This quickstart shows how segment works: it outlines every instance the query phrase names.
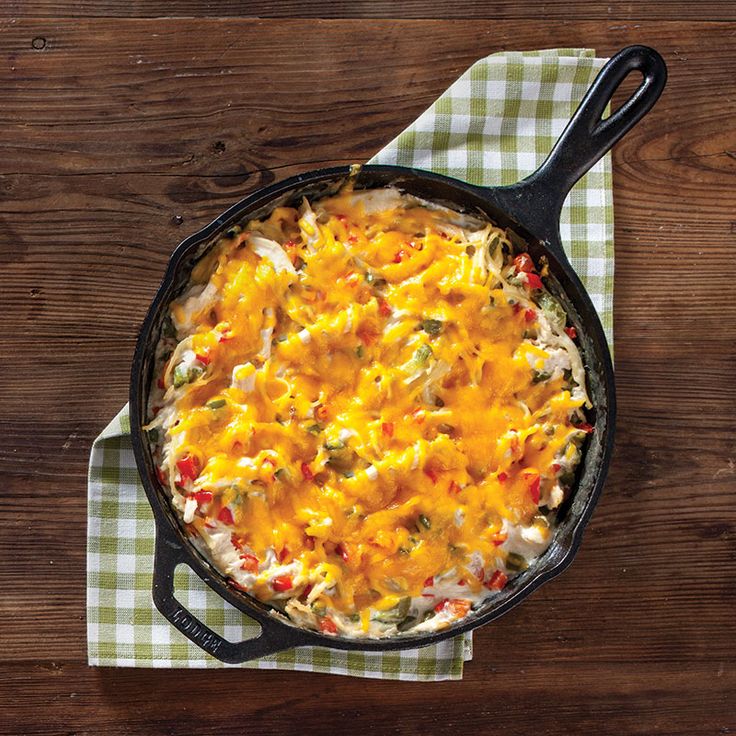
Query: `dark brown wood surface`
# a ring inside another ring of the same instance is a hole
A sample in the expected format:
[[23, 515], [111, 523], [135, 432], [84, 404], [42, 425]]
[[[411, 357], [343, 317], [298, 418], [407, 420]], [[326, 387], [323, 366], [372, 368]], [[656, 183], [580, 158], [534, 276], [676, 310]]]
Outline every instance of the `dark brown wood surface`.
[[[161, 15], [165, 4], [110, 2], [69, 4], [49, 1], [3, 5], [0, 27], [0, 307], [4, 369], [0, 381], [0, 734], [284, 734], [288, 733], [721, 734], [736, 732], [736, 446], [736, 298], [736, 23], [700, 19], [734, 19], [734, 3], [543, 3], [536, 9], [519, 2], [454, 4], [476, 20], [366, 20], [67, 18], [76, 15]], [[616, 257], [616, 364], [620, 406], [617, 448], [609, 482], [573, 567], [510, 614], [475, 634], [475, 655], [462, 682], [438, 684], [395, 683], [283, 672], [91, 669], [85, 665], [85, 472], [91, 440], [125, 402], [134, 337], [174, 245], [253, 188], [312, 167], [367, 159], [421, 112], [475, 59], [497, 50], [587, 45], [606, 55], [636, 41], [656, 46], [668, 60], [671, 81], [655, 110], [615, 149]], [[449, 16], [451, 5], [407, 3], [403, 15]], [[215, 3], [172, 2], [170, 14], [213, 15]], [[252, 15], [312, 14], [294, 4], [262, 3]], [[388, 3], [352, 7], [338, 2], [334, 15], [376, 11], [389, 15]]]
[[284, 18], [365, 18], [480, 19], [541, 18], [548, 20], [594, 19], [611, 20], [736, 20], [736, 5], [730, 0], [611, 0], [546, 0], [542, 2], [521, 2], [517, 0], [459, 0], [449, 3], [444, 0], [316, 0], [306, 3], [301, 0], [221, 0], [214, 2], [199, 0], [77, 0], [70, 2], [63, 0], [40, 0], [30, 3], [25, 0], [6, 0], [9, 15], [16, 17], [159, 17], [188, 16]]

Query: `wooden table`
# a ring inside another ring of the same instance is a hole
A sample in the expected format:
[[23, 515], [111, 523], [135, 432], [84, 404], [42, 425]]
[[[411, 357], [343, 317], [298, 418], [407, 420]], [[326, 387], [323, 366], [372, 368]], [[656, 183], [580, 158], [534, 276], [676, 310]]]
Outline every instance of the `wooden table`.
[[[514, 0], [443, 3], [250, 3], [251, 18], [238, 18], [239, 2], [78, 2], [5, 0], [0, 25], [0, 300], [2, 319], [0, 542], [0, 734], [284, 734], [289, 733], [716, 734], [736, 732], [736, 475], [734, 437], [736, 406], [736, 5], [728, 2], [547, 2], [538, 7]], [[129, 366], [136, 332], [174, 245], [255, 187], [313, 167], [365, 160], [418, 115], [476, 58], [500, 50], [586, 45], [605, 55], [638, 41], [658, 47], [669, 63], [670, 83], [656, 109], [615, 149], [616, 257], [616, 362], [620, 409], [616, 457], [604, 495], [573, 568], [507, 616], [475, 634], [475, 656], [462, 683], [408, 684], [281, 672], [90, 669], [85, 663], [85, 472], [91, 441], [127, 399]]]

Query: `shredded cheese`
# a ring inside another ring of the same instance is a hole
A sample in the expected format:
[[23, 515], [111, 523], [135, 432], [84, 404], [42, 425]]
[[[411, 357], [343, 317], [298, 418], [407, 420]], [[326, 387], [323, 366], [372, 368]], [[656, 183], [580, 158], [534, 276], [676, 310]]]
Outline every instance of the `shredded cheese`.
[[151, 391], [151, 429], [157, 430], [156, 456], [179, 513], [215, 564], [247, 592], [277, 605], [301, 625], [344, 636], [392, 636], [403, 630], [439, 629], [465, 616], [546, 548], [554, 531], [544, 514], [562, 501], [589, 425], [584, 424], [585, 371], [576, 345], [556, 320], [548, 319], [506, 233], [489, 222], [422, 201], [391, 188], [357, 192], [348, 187], [334, 197], [292, 208], [280, 207], [262, 221], [252, 221], [216, 245], [205, 279], [170, 306], [176, 337], [162, 339], [160, 382]]

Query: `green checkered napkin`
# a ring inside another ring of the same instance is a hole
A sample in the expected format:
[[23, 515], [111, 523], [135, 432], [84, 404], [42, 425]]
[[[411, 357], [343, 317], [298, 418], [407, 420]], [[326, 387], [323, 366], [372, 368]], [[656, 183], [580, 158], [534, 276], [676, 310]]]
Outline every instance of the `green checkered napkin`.
[[[591, 50], [562, 49], [545, 51], [496, 53], [475, 63], [419, 118], [370, 162], [405, 165], [447, 174], [479, 185], [511, 184], [535, 170], [546, 156], [605, 60], [596, 58]], [[126, 406], [94, 442], [91, 452], [88, 483], [87, 615], [88, 625], [88, 656], [90, 665], [165, 667], [227, 667], [187, 640], [157, 612], [150, 597], [155, 533], [153, 517], [135, 466], [131, 444], [128, 411]], [[573, 264], [588, 289], [612, 341], [613, 221], [610, 156], [605, 156], [573, 190], [562, 210], [561, 236]], [[391, 679], [420, 680], [461, 679], [464, 662], [472, 658], [472, 638], [469, 633], [422, 649], [396, 652], [346, 652], [309, 646], [282, 652], [238, 666], [268, 669], [288, 669]], [[233, 642], [256, 635], [260, 627], [215, 594], [185, 565], [176, 572], [177, 599], [211, 628]]]

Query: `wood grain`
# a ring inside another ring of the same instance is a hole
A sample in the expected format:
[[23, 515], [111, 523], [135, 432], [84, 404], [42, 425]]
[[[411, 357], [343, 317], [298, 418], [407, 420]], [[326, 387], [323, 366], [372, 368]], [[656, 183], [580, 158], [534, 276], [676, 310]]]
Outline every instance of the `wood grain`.
[[[0, 309], [6, 366], [0, 382], [0, 489], [0, 612], [3, 616], [0, 659], [0, 734], [200, 734], [322, 732], [365, 732], [427, 735], [453, 730], [513, 734], [715, 734], [736, 731], [736, 627], [734, 623], [736, 542], [734, 417], [736, 413], [736, 302], [728, 296], [736, 279], [736, 23], [570, 21], [578, 13], [600, 13], [601, 4], [569, 3], [569, 19], [557, 22], [564, 5], [551, 1], [537, 20], [413, 20], [63, 19], [68, 14], [127, 15], [163, 12], [161, 4], [106, 2], [65, 5], [49, 2], [13, 4], [0, 25]], [[373, 682], [315, 675], [248, 671], [141, 671], [92, 669], [85, 666], [85, 475], [90, 443], [126, 399], [134, 336], [175, 244], [258, 186], [316, 166], [365, 160], [419, 114], [476, 58], [500, 49], [592, 45], [604, 55], [635, 41], [649, 43], [666, 55], [671, 79], [658, 107], [615, 149], [616, 257], [616, 358], [620, 427], [610, 480], [573, 567], [515, 611], [478, 632], [464, 682], [437, 685]], [[611, 3], [611, 14], [694, 12], [726, 18], [733, 4]], [[455, 5], [459, 13], [528, 13], [528, 8], [510, 3]], [[385, 3], [352, 7], [336, 2], [333, 12], [387, 13]], [[440, 5], [405, 3], [403, 13], [449, 14]], [[168, 6], [171, 14], [212, 10], [183, 0]], [[263, 15], [294, 11], [294, 5], [262, 3]], [[217, 12], [235, 13], [235, 4], [224, 3]]]
[[698, 2], [678, 0], [549, 0], [539, 3], [524, 3], [517, 0], [457, 0], [451, 4], [437, 0], [318, 0], [306, 3], [298, 0], [256, 0], [246, 3], [235, 0], [221, 0], [216, 3], [191, 0], [77, 0], [73, 3], [56, 0], [37, 0], [33, 4], [20, 0], [9, 0], [7, 13], [12, 17], [175, 17], [198, 16], [282, 18], [380, 18], [413, 19], [535, 19], [541, 17], [550, 20], [666, 20], [671, 19], [699, 21], [736, 19], [736, 9], [730, 0], [705, 0]]

